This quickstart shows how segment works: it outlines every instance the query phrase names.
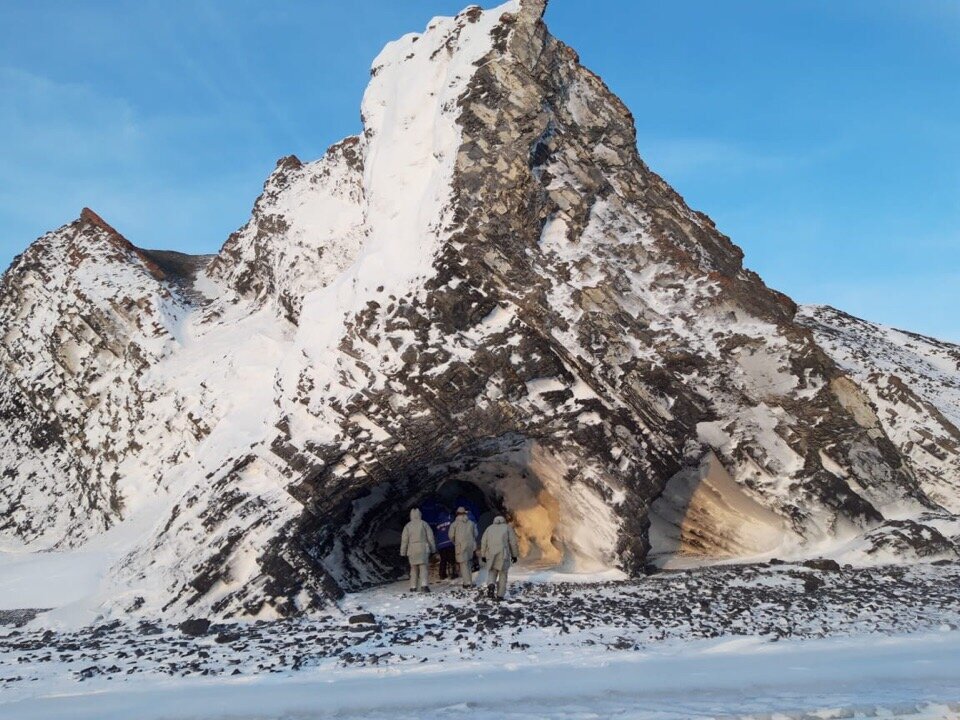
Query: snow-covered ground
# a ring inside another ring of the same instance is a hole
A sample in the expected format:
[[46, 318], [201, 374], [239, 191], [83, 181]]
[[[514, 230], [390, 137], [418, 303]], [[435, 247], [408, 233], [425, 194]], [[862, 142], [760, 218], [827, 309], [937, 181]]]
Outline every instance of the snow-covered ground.
[[672, 645], [642, 652], [619, 651], [601, 659], [567, 654], [534, 658], [505, 654], [500, 659], [441, 666], [426, 664], [421, 668], [324, 670], [255, 677], [94, 682], [80, 687], [59, 685], [40, 689], [35, 695], [0, 705], [0, 717], [21, 720], [105, 720], [113, 718], [164, 719], [277, 719], [344, 717], [401, 719], [432, 717], [513, 718], [749, 718], [842, 718], [857, 717], [960, 718], [960, 632], [929, 635], [770, 643], [758, 638], [727, 639]]
[[960, 563], [862, 568], [786, 564], [715, 567], [664, 573], [640, 580], [584, 575], [578, 583], [559, 573], [520, 570], [505, 604], [494, 604], [475, 591], [438, 583], [430, 595], [408, 593], [402, 583], [349, 595], [331, 613], [284, 621], [219, 623], [192, 629], [142, 621], [53, 630], [44, 615], [19, 628], [9, 625], [15, 618], [0, 612], [0, 697], [0, 718], [180, 719], [413, 718], [467, 715], [480, 718], [820, 718], [847, 717], [960, 718]]

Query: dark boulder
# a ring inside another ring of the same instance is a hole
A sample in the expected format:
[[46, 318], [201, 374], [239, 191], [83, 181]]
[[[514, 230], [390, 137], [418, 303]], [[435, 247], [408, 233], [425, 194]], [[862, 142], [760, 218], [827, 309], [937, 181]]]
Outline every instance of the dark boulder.
[[834, 560], [827, 558], [817, 558], [804, 561], [802, 565], [808, 568], [825, 572], [832, 572], [837, 573], [841, 571], [839, 563]]
[[360, 613], [350, 617], [348, 621], [351, 624], [359, 624], [372, 625], [377, 624], [375, 616], [371, 613]]
[[192, 636], [202, 636], [207, 634], [210, 628], [211, 624], [210, 620], [200, 618], [202, 619], [192, 619], [182, 622], [178, 627], [182, 633]]

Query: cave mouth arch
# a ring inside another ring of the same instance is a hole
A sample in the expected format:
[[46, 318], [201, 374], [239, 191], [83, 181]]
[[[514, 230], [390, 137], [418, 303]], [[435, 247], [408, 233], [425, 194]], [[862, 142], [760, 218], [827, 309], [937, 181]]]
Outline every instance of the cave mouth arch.
[[400, 535], [412, 508], [437, 503], [453, 511], [463, 503], [475, 513], [480, 534], [499, 515], [504, 515], [516, 530], [520, 548], [520, 565], [535, 570], [551, 570], [569, 573], [597, 572], [617, 567], [616, 550], [620, 523], [609, 499], [593, 484], [579, 474], [584, 465], [576, 459], [550, 450], [534, 440], [511, 434], [473, 445], [440, 462], [398, 473], [366, 490], [363, 495], [352, 500], [346, 511], [337, 546], [324, 564], [344, 591], [353, 591], [398, 580], [408, 573], [407, 563], [399, 554]]

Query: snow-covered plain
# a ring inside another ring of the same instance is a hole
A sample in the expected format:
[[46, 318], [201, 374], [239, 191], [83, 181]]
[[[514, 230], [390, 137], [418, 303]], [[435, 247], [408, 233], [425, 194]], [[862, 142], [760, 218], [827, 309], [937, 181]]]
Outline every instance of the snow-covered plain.
[[922, 719], [960, 718], [960, 632], [945, 634], [899, 637], [881, 640], [827, 640], [770, 644], [758, 639], [717, 640], [671, 646], [643, 653], [618, 652], [604, 658], [550, 657], [532, 660], [507, 654], [499, 660], [411, 670], [376, 669], [317, 671], [266, 677], [175, 680], [122, 683], [103, 681], [81, 688], [61, 688], [0, 706], [0, 717], [21, 720], [103, 720], [134, 717], [143, 720], [285, 719], [330, 717], [407, 719], [431, 717], [591, 719], [595, 718], [678, 719], [685, 718], [824, 718], [893, 717]]
[[171, 624], [108, 622], [73, 631], [48, 629], [43, 615], [21, 627], [0, 630], [0, 718], [154, 719], [419, 718], [467, 714], [481, 718], [809, 718], [864, 717], [957, 718], [960, 706], [960, 564], [914, 565], [910, 567], [822, 568], [791, 564], [717, 567], [664, 573], [642, 580], [623, 580], [609, 575], [579, 576], [520, 568], [506, 603], [497, 606], [474, 592], [436, 582], [431, 595], [409, 594], [402, 582], [347, 596], [329, 613], [287, 621], [220, 623], [194, 636]]

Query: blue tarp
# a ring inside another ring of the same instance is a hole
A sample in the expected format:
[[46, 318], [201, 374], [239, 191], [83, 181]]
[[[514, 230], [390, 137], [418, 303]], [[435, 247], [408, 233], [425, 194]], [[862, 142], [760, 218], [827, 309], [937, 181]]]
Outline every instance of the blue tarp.
[[453, 518], [450, 512], [440, 503], [433, 501], [427, 501], [422, 504], [420, 508], [423, 520], [429, 524], [434, 531], [437, 548], [449, 547], [453, 545], [448, 536], [448, 530]]

